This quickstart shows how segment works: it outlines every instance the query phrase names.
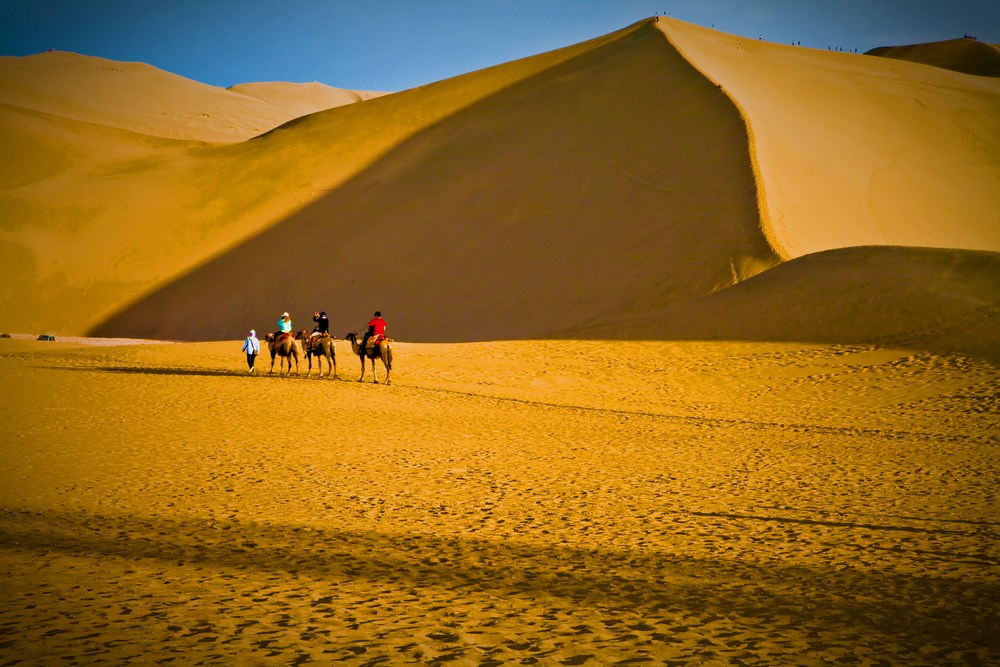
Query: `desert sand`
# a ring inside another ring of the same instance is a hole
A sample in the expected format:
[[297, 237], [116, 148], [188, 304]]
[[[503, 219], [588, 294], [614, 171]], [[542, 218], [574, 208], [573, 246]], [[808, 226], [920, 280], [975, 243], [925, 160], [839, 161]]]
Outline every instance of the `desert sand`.
[[247, 375], [238, 341], [113, 347], [0, 339], [0, 438], [6, 445], [0, 504], [4, 604], [0, 606], [1, 662], [119, 664], [126, 661], [245, 664], [779, 664], [990, 664], [1000, 660], [997, 505], [1000, 368], [973, 358], [882, 347], [700, 342], [521, 341], [456, 344], [397, 343], [392, 385], [357, 383], [359, 363], [338, 343], [338, 380], [309, 378]]
[[[146, 66], [58, 52], [0, 63], [0, 331], [16, 334], [0, 340], [0, 664], [120, 664], [128, 661], [227, 664], [993, 664], [1000, 663], [998, 501], [1000, 482], [1000, 79], [945, 69], [973, 51], [947, 43], [885, 57], [817, 51], [760, 42], [659, 18], [554, 51], [389, 95], [278, 81], [212, 88]], [[337, 379], [269, 374], [266, 359], [249, 375], [239, 347], [251, 326], [262, 337], [286, 309], [299, 330], [324, 308], [338, 337], [362, 329], [376, 307], [386, 313], [396, 353], [391, 385], [358, 382], [359, 363], [340, 340]]]

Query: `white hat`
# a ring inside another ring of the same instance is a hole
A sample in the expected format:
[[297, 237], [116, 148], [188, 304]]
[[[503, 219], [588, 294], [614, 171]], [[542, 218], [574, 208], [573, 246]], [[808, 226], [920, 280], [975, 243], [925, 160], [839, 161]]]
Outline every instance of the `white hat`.
[[255, 330], [251, 329], [249, 332], [249, 335], [252, 337], [256, 335], [256, 334]]
[[289, 317], [289, 313], [288, 312], [284, 312], [282, 315], [282, 317]]

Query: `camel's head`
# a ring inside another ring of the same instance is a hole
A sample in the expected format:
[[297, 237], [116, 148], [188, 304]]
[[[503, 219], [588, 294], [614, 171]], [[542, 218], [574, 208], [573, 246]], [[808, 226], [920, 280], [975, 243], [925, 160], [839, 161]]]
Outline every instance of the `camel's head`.
[[274, 334], [272, 333], [268, 333], [265, 337], [265, 341], [269, 343], [274, 341]]

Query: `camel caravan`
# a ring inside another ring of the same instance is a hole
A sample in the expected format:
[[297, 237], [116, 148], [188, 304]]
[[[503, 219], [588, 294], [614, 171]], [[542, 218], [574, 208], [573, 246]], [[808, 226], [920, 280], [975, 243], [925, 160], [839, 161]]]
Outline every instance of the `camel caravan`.
[[[326, 360], [328, 369], [325, 377], [337, 378], [335, 341], [329, 332], [329, 322], [325, 312], [316, 312], [312, 318], [317, 324], [312, 333], [304, 330], [292, 333], [290, 316], [286, 311], [278, 321], [278, 331], [267, 334], [265, 338], [271, 357], [270, 374], [274, 373], [275, 360], [279, 363], [279, 374], [291, 375], [293, 360], [295, 364], [295, 375], [299, 374], [299, 360], [304, 356], [308, 364], [307, 377], [311, 376], [313, 356], [317, 361], [318, 377], [324, 377], [322, 372], [323, 360]], [[361, 375], [357, 382], [363, 382], [366, 371], [366, 359], [371, 361], [373, 382], [378, 383], [376, 360], [380, 360], [385, 370], [385, 385], [390, 383], [392, 363], [392, 350], [389, 339], [385, 334], [386, 324], [377, 310], [375, 316], [369, 323], [367, 332], [360, 339], [356, 332], [349, 332], [344, 339], [351, 341], [352, 351], [361, 360]]]

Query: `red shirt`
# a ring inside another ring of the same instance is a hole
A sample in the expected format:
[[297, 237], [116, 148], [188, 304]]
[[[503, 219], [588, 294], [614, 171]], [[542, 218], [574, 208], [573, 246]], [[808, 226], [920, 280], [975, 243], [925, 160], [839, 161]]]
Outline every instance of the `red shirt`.
[[368, 327], [373, 330], [373, 335], [378, 336], [384, 336], [386, 327], [387, 325], [384, 319], [378, 317], [373, 319], [368, 323]]

